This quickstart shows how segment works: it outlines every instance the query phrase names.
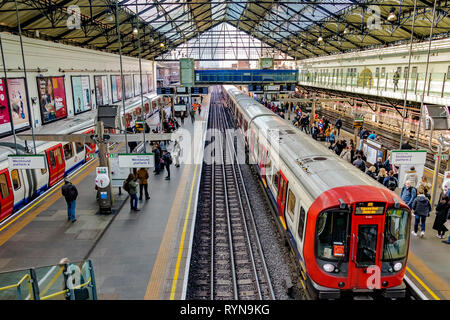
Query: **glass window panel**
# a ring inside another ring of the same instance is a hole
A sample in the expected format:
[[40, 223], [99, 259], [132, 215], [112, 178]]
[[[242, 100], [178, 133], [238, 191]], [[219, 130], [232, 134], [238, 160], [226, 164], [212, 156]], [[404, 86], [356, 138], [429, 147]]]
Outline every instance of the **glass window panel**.
[[21, 184], [18, 170], [16, 169], [11, 171], [11, 178], [14, 190], [17, 190], [21, 188]]
[[0, 187], [1, 195], [3, 199], [7, 198], [9, 195], [9, 190], [7, 182], [7, 178], [5, 173], [4, 173], [0, 175]]
[[294, 213], [296, 201], [296, 198], [294, 194], [290, 188], [289, 192], [288, 201], [288, 213], [290, 218], [293, 223], [294, 220]]
[[410, 223], [409, 216], [408, 212], [402, 209], [388, 209], [386, 214], [385, 223], [384, 248], [383, 249], [383, 260], [387, 260], [402, 259], [406, 257], [409, 239], [408, 240], [409, 235]]
[[358, 229], [358, 237], [357, 248], [356, 261], [358, 267], [367, 267], [376, 264], [376, 255], [377, 237], [378, 225], [360, 225]]
[[[321, 213], [317, 219], [316, 229], [317, 253], [318, 258], [329, 260], [337, 260], [344, 259], [348, 260], [349, 236], [348, 238], [349, 215], [348, 211], [327, 211]], [[342, 246], [344, 246], [344, 256], [342, 256]]]
[[63, 146], [64, 151], [64, 156], [66, 160], [68, 160], [72, 158], [74, 154], [73, 152], [73, 148], [72, 143], [68, 143]]

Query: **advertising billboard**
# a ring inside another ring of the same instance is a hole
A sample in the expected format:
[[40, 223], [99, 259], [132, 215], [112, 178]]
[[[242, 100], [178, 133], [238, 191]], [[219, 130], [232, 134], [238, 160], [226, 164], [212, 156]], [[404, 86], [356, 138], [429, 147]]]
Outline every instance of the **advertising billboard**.
[[112, 75], [111, 78], [112, 99], [112, 101], [113, 103], [118, 102], [122, 100], [122, 83], [120, 75]]
[[133, 97], [134, 96], [133, 85], [133, 79], [132, 75], [126, 75], [124, 76], [125, 90], [125, 99], [129, 99]]
[[143, 74], [142, 77], [142, 90], [144, 94], [147, 93], [148, 93], [148, 76], [147, 74]]
[[147, 92], [152, 92], [154, 91], [153, 82], [153, 78], [152, 74], [149, 74], [148, 77], [148, 85], [149, 91]]
[[96, 99], [97, 106], [100, 105], [106, 105], [110, 104], [110, 97], [108, 87], [108, 82], [107, 77], [108, 76], [105, 75], [101, 76], [94, 76], [94, 80]]
[[73, 97], [74, 109], [75, 115], [92, 109], [92, 103], [90, 93], [90, 81], [89, 76], [71, 76], [72, 86], [72, 91]]
[[10, 78], [7, 80], [7, 84], [9, 96], [9, 100], [12, 118], [14, 130], [18, 130], [24, 128], [28, 128], [30, 125], [30, 120], [28, 110], [28, 100], [26, 96], [25, 79], [23, 78]]
[[2, 78], [0, 78], [0, 134], [3, 134], [11, 132], [12, 128], [11, 127], [11, 123], [8, 104], [6, 92], [5, 80]]
[[37, 82], [41, 114], [42, 124], [46, 124], [67, 117], [67, 107], [65, 91], [64, 79], [63, 75], [59, 77], [38, 77]]
[[[135, 74], [133, 75], [134, 89], [134, 96], [140, 96], [141, 92], [140, 80], [140, 76], [139, 74]], [[142, 78], [146, 77], [144, 76], [146, 75], [142, 75]]]

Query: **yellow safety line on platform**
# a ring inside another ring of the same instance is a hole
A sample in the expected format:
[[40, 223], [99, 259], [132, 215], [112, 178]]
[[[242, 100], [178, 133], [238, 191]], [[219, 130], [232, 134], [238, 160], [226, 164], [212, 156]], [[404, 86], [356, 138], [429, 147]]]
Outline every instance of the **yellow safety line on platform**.
[[[11, 221], [1, 228], [0, 227], [0, 232], [2, 231], [25, 214], [42, 202], [42, 201], [46, 199], [51, 195], [53, 194], [63, 186], [62, 182], [61, 184], [46, 195], [34, 204], [25, 210], [19, 215], [13, 219]], [[90, 163], [70, 177], [71, 179], [77, 176], [88, 168], [90, 168], [93, 164], [98, 162], [98, 158]], [[4, 243], [0, 241], [0, 245]], [[20, 228], [19, 230], [16, 231], [20, 231]]]
[[197, 163], [195, 166], [194, 173], [191, 185], [190, 193], [188, 203], [187, 210], [184, 223], [181, 239], [180, 244], [175, 270], [170, 297], [170, 300], [174, 300], [179, 272], [181, 260], [182, 255], [183, 251], [187, 225], [190, 214], [191, 203], [195, 181], [198, 165]]
[[424, 282], [408, 267], [406, 267], [406, 269], [427, 292], [436, 300], [441, 300]]
[[[408, 263], [414, 267], [423, 277], [429, 283], [436, 289], [438, 289], [440, 294], [446, 299], [450, 299], [450, 287], [447, 282], [430, 269], [419, 257], [410, 250], [408, 259]], [[411, 274], [415, 278], [410, 268], [407, 267], [407, 269]], [[433, 297], [437, 296], [436, 294], [432, 293], [427, 290]], [[420, 281], [418, 281], [421, 285]]]

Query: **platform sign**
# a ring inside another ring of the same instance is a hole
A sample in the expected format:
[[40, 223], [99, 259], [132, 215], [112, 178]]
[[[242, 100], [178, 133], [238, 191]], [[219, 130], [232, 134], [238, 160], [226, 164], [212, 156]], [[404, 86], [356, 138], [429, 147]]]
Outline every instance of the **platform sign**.
[[285, 92], [294, 92], [295, 90], [295, 84], [290, 84], [286, 85], [281, 85], [280, 87], [280, 91]]
[[248, 91], [251, 92], [261, 92], [262, 94], [263, 90], [263, 86], [261, 85], [254, 84], [252, 85], [248, 85]]
[[425, 164], [426, 160], [427, 150], [392, 150], [391, 153], [391, 157], [390, 161], [392, 164], [399, 165], [410, 165]]
[[144, 154], [118, 154], [118, 161], [119, 167], [124, 168], [151, 168], [155, 166], [154, 161], [154, 154], [152, 153], [148, 153]]
[[364, 119], [360, 118], [355, 118], [353, 123], [353, 127], [356, 128], [360, 128], [362, 127], [364, 123]]
[[160, 95], [166, 95], [173, 94], [175, 93], [175, 89], [173, 88], [169, 88], [159, 87], [161, 88], [157, 88], [157, 94]]
[[183, 93], [187, 93], [188, 88], [186, 87], [180, 87], [182, 86], [178, 87], [177, 86], [176, 91], [178, 94]]
[[96, 170], [96, 174], [98, 175], [103, 174], [108, 175], [108, 167], [97, 167]]
[[187, 109], [185, 104], [175, 104], [174, 106], [174, 110], [175, 112], [186, 111], [186, 109]]
[[36, 155], [8, 155], [9, 167], [8, 167], [10, 170], [15, 169], [45, 169], [46, 167], [45, 160], [45, 156], [42, 154], [38, 154]]
[[280, 91], [280, 86], [278, 85], [268, 85], [264, 86], [264, 91], [276, 91], [276, 92]]
[[[447, 161], [449, 159], [449, 155], [448, 154], [444, 154], [440, 156], [440, 160], [443, 161]], [[434, 156], [434, 160], [438, 160], [438, 155], [435, 154]]]

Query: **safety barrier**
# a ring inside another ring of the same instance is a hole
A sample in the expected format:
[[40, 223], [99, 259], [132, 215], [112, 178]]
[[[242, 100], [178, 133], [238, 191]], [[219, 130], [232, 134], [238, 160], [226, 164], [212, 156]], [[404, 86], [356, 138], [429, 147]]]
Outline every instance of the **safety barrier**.
[[[97, 300], [97, 295], [93, 265], [91, 260], [71, 263], [65, 263], [54, 266], [47, 266], [14, 271], [10, 272], [0, 273], [0, 300]], [[25, 285], [27, 290], [24, 290]]]

